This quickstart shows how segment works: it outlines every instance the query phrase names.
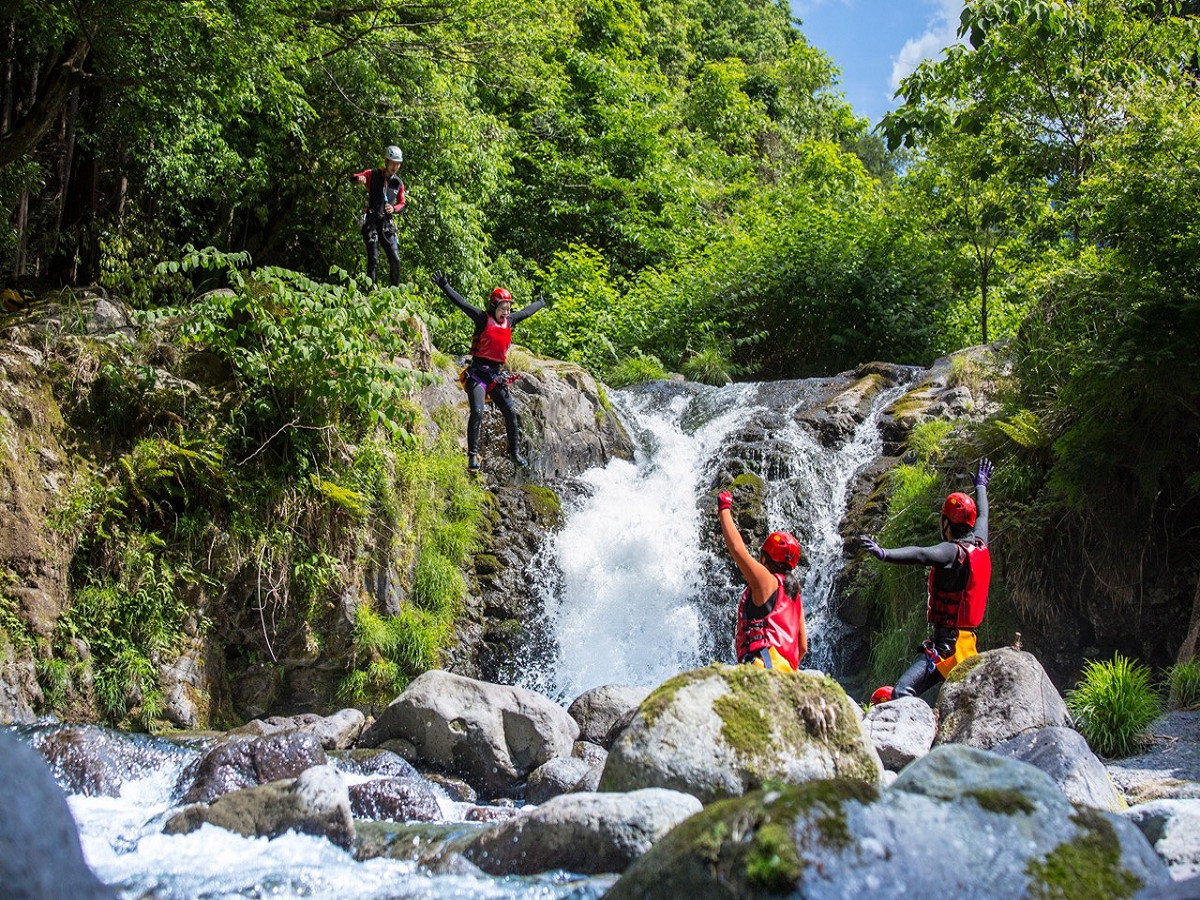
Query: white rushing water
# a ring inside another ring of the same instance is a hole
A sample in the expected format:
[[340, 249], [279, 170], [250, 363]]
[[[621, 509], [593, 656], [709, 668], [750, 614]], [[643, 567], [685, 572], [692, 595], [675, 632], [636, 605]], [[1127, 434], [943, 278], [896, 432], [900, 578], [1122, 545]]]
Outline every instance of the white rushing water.
[[[314, 900], [389, 900], [403, 898], [445, 898], [449, 900], [595, 900], [611, 885], [613, 878], [584, 878], [560, 872], [533, 878], [500, 878], [483, 875], [435, 875], [419, 869], [414, 862], [380, 858], [361, 862], [324, 838], [290, 832], [273, 839], [248, 838], [208, 824], [187, 835], [164, 835], [164, 822], [179, 808], [174, 790], [188, 757], [181, 754], [177, 763], [159, 762], [123, 784], [119, 797], [68, 796], [69, 806], [78, 826], [86, 861], [99, 878], [125, 898], [157, 898], [161, 900], [198, 900], [202, 898], [310, 898]], [[441, 803], [447, 822], [462, 821], [458, 814], [470, 804]], [[348, 783], [365, 780], [362, 776], [346, 775]]]
[[558, 646], [551, 670], [526, 673], [525, 684], [565, 700], [604, 683], [654, 687], [673, 675], [717, 659], [731, 663], [734, 618], [741, 587], [719, 541], [711, 494], [733, 436], [762, 422], [769, 423], [765, 440], [770, 450], [755, 473], [763, 477], [768, 528], [793, 532], [800, 540], [807, 565], [803, 592], [810, 644], [804, 666], [829, 671], [840, 625], [829, 607], [844, 552], [838, 529], [855, 476], [882, 451], [878, 414], [902, 388], [885, 393], [846, 443], [833, 449], [823, 447], [809, 428], [797, 422], [794, 413], [811, 403], [816, 382], [788, 382], [784, 386], [747, 384], [716, 388], [666, 386], [614, 393], [613, 401], [636, 441], [636, 461], [617, 460], [583, 474], [581, 497], [566, 504], [564, 526], [545, 546], [541, 580], [549, 632]]

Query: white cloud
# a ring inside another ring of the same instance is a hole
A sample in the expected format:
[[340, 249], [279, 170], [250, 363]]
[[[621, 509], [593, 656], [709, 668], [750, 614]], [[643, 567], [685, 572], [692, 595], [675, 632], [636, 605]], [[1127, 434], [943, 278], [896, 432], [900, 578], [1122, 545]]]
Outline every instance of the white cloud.
[[931, 17], [923, 34], [907, 41], [897, 56], [893, 58], [893, 64], [890, 85], [892, 92], [898, 89], [902, 79], [913, 72], [924, 59], [940, 57], [944, 49], [957, 41], [957, 30], [963, 6], [962, 0], [928, 0], [938, 7]]

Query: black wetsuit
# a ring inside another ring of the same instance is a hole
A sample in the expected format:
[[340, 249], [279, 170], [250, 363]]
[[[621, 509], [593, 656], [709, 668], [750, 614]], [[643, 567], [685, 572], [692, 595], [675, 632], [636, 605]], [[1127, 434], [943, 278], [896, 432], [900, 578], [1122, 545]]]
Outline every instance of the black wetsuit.
[[[519, 455], [518, 423], [511, 393], [506, 384], [495, 382], [505, 361], [488, 359], [475, 355], [468, 366], [466, 387], [470, 403], [467, 431], [468, 454], [477, 455], [485, 400], [488, 395], [488, 387], [495, 384], [490, 393], [491, 398], [504, 417], [509, 454], [515, 457]], [[472, 348], [476, 346], [479, 338], [486, 326], [489, 313], [470, 304], [448, 284], [439, 285], [448, 298], [471, 319], [475, 326]], [[539, 299], [517, 311], [511, 312], [508, 318], [511, 327], [545, 307], [545, 302]]]

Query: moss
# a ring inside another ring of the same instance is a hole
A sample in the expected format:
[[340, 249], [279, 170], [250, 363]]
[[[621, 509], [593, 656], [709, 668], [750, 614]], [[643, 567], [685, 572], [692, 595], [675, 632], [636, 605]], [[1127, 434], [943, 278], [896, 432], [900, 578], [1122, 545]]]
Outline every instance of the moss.
[[983, 662], [982, 656], [978, 654], [967, 659], [960, 663], [952, 669], [946, 678], [946, 683], [957, 683], [963, 681], [971, 671]]
[[1114, 898], [1132, 897], [1143, 885], [1141, 879], [1120, 866], [1121, 846], [1113, 826], [1099, 811], [1082, 810], [1072, 817], [1081, 832], [1071, 841], [1061, 844], [1042, 860], [1031, 861], [1026, 870], [1031, 880], [1028, 896], [1048, 900], [1083, 900], [1097, 897]]
[[527, 499], [534, 521], [544, 527], [555, 528], [561, 526], [563, 517], [561, 502], [556, 492], [548, 487], [531, 484], [524, 484], [521, 488]]
[[1007, 815], [1021, 813], [1032, 815], [1036, 810], [1035, 804], [1024, 795], [1016, 790], [1006, 789], [978, 789], [965, 792], [965, 796], [975, 800], [981, 808], [990, 812]]
[[838, 776], [874, 782], [879, 775], [866, 756], [857, 749], [860, 743], [860, 726], [848, 707], [849, 701], [835, 681], [800, 673], [776, 673], [752, 666], [720, 666], [715, 669], [730, 687], [730, 693], [714, 701], [714, 710], [722, 721], [722, 737], [743, 759], [752, 773], [756, 766], [767, 772], [774, 767], [774, 748], [780, 745], [802, 744], [816, 737], [831, 749]]
[[652, 726], [655, 722], [672, 704], [677, 693], [688, 685], [702, 681], [721, 667], [716, 663], [705, 668], [682, 673], [666, 681], [651, 693], [640, 705], [640, 713], [648, 726]]
[[783, 893], [791, 890], [804, 871], [804, 863], [800, 858], [788, 830], [784, 825], [776, 823], [765, 823], [756, 832], [747, 852], [745, 868], [747, 882], [750, 886], [772, 892]]

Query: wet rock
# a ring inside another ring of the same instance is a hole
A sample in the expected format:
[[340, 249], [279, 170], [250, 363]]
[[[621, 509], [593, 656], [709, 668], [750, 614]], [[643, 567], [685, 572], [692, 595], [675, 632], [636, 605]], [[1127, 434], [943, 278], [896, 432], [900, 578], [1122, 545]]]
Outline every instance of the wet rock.
[[965, 661], [955, 668], [941, 688], [936, 706], [939, 716], [937, 743], [961, 743], [986, 749], [1023, 733], [1049, 727], [1069, 726], [1070, 718], [1064, 702], [1037, 659], [1031, 654], [1008, 647], [982, 653]]
[[775, 673], [753, 667], [714, 665], [671, 678], [651, 694], [611, 748], [601, 783], [602, 790], [625, 791], [646, 787], [662, 787], [691, 793], [706, 803], [754, 790], [768, 780], [801, 781], [840, 777], [876, 783], [884, 770], [849, 699], [834, 680], [804, 673]]
[[328, 716], [308, 714], [286, 717], [279, 716], [253, 720], [245, 725], [233, 730], [230, 734], [244, 734], [262, 736], [293, 732], [314, 735], [326, 751], [350, 749], [366, 726], [366, 716], [358, 709], [344, 709]]
[[324, 765], [328, 760], [318, 738], [310, 734], [288, 733], [262, 738], [232, 738], [209, 751], [201, 760], [192, 784], [183, 797], [185, 803], [209, 802], [228, 792], [297, 776], [311, 767]]
[[921, 699], [914, 697], [905, 697], [873, 706], [865, 715], [864, 726], [885, 768], [892, 771], [899, 771], [911, 762], [929, 752], [936, 734], [936, 725], [932, 709]]
[[475, 803], [478, 799], [478, 792], [466, 782], [461, 779], [455, 778], [438, 773], [428, 772], [423, 775], [428, 781], [442, 788], [454, 802]]
[[568, 713], [579, 723], [581, 739], [606, 747], [605, 741], [614, 723], [631, 710], [635, 709], [650, 692], [650, 688], [639, 688], [623, 685], [606, 685], [583, 692], [568, 706]]
[[531, 771], [556, 756], [568, 756], [578, 733], [578, 725], [561, 707], [531, 690], [476, 681], [436, 669], [418, 676], [384, 711], [359, 741], [364, 746], [376, 746], [395, 737], [403, 737], [413, 743], [419, 763], [462, 777], [489, 797], [514, 795]]
[[588, 773], [592, 767], [584, 760], [574, 757], [557, 757], [546, 762], [531, 773], [526, 783], [525, 794], [526, 803], [541, 804], [553, 797], [573, 791], [575, 787]]
[[476, 806], [467, 810], [464, 818], [469, 822], [492, 823], [506, 821], [515, 817], [521, 813], [514, 807], [488, 806]]
[[172, 751], [153, 742], [96, 726], [68, 726], [33, 732], [32, 743], [50, 768], [56, 780], [68, 794], [118, 797], [124, 783], [163, 763], [172, 755]]
[[337, 764], [343, 771], [354, 774], [398, 778], [412, 778], [419, 777], [416, 769], [405, 759], [390, 751], [376, 748], [366, 749], [359, 748], [335, 754]]
[[1070, 728], [1050, 727], [1025, 733], [992, 746], [992, 752], [1034, 765], [1050, 776], [1072, 802], [1090, 807], [1117, 812], [1126, 806], [1100, 759], [1093, 753], [1082, 735]]
[[199, 804], [187, 807], [169, 819], [164, 828], [165, 834], [188, 834], [207, 823], [242, 835], [272, 838], [289, 831], [321, 836], [344, 848], [350, 848], [354, 841], [354, 827], [347, 784], [341, 774], [333, 766], [320, 765], [307, 769], [294, 779], [285, 779], [224, 794], [209, 804]]
[[424, 779], [410, 777], [376, 779], [351, 786], [349, 790], [351, 809], [355, 818], [375, 820], [433, 822], [442, 818], [441, 810], [432, 787]]
[[[606, 899], [757, 896], [902, 898], [952, 895], [991, 898], [1132, 896], [1139, 888], [1167, 886], [1171, 877], [1143, 835], [1122, 816], [1072, 805], [1047, 775], [1033, 766], [964, 745], [943, 745], [909, 765], [886, 791], [861, 782], [815, 781], [752, 794], [713, 805], [673, 830], [635, 863], [606, 895]], [[964, 864], [981, 858], [986, 834], [986, 864]]]
[[0, 833], [0, 893], [12, 900], [41, 900], [58, 897], [85, 900], [116, 897], [116, 893], [98, 880], [85, 862], [76, 825], [64, 794], [37, 753], [6, 730], [0, 730], [0, 797], [3, 803]]
[[700, 801], [690, 795], [662, 789], [645, 789], [626, 794], [565, 794], [484, 832], [466, 847], [463, 855], [486, 872], [497, 875], [507, 874], [526, 875], [558, 869], [587, 874], [622, 871], [676, 825], [701, 809]]

